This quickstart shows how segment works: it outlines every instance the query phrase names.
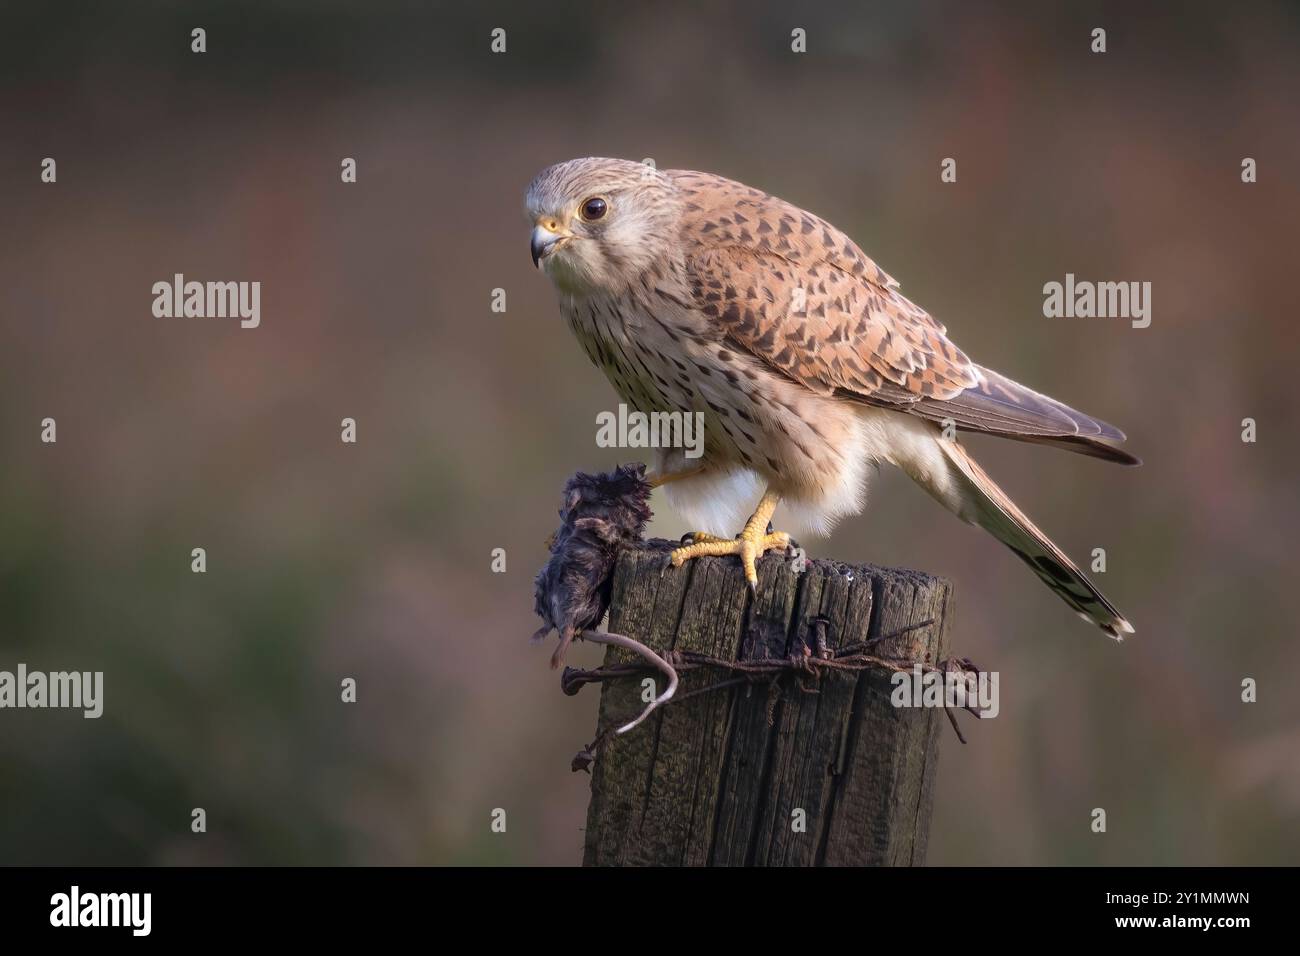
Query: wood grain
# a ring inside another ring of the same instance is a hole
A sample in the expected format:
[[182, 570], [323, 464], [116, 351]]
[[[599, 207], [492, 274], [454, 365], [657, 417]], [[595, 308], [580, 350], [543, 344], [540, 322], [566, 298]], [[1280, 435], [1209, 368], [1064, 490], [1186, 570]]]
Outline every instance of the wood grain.
[[[773, 685], [765, 678], [695, 696], [660, 710], [632, 733], [612, 738], [593, 766], [584, 865], [914, 865], [924, 863], [942, 714], [938, 709], [896, 708], [890, 704], [890, 671], [881, 669], [815, 675], [786, 673]], [[739, 563], [732, 557], [695, 559], [678, 570], [665, 566], [669, 542], [651, 541], [622, 555], [616, 568], [608, 629], [641, 640], [657, 651], [692, 650], [732, 660], [787, 656], [800, 639], [814, 647], [816, 620], [824, 618], [827, 643], [832, 649], [876, 638], [926, 620], [935, 622], [873, 644], [869, 653], [933, 663], [945, 657], [951, 593], [949, 582], [914, 571], [811, 561], [800, 575], [784, 555], [768, 554], [759, 563], [759, 589], [752, 603]], [[642, 681], [626, 679], [603, 684], [599, 712], [600, 730], [621, 723], [642, 709]], [[684, 674], [678, 696], [735, 676], [711, 667]], [[605, 664], [631, 662], [632, 654], [611, 647]], [[805, 829], [795, 828], [796, 810], [804, 811]]]

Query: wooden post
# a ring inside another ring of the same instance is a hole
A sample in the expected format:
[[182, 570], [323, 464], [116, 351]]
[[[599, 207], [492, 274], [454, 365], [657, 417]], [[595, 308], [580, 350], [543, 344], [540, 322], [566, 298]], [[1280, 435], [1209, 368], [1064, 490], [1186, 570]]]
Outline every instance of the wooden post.
[[[593, 766], [583, 865], [916, 865], [924, 862], [940, 731], [947, 720], [938, 708], [894, 708], [890, 670], [873, 668], [854, 672], [784, 673], [773, 686], [767, 677], [714, 690], [666, 706], [629, 734], [609, 738]], [[737, 558], [701, 558], [665, 571], [668, 542], [652, 541], [622, 553], [615, 572], [608, 629], [641, 640], [656, 651], [691, 650], [730, 660], [788, 656], [800, 638], [813, 648], [818, 617], [825, 620], [825, 641], [831, 650], [902, 631], [870, 646], [872, 655], [936, 663], [945, 656], [950, 583], [918, 572], [811, 560], [800, 574], [785, 555], [769, 554], [759, 563], [759, 588], [752, 602]], [[643, 708], [641, 680], [627, 678], [603, 684], [599, 713], [600, 731], [619, 724]], [[704, 668], [683, 674], [678, 696], [737, 676], [727, 670]], [[629, 663], [637, 658], [611, 647], [605, 663]], [[900, 630], [930, 619], [929, 626]]]

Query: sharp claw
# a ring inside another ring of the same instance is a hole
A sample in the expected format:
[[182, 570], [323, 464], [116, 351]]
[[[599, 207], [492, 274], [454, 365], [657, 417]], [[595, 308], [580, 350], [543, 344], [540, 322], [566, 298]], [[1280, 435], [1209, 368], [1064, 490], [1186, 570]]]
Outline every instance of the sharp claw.
[[770, 521], [766, 534], [757, 534], [754, 528], [748, 527], [729, 541], [704, 532], [690, 532], [681, 537], [679, 546], [671, 552], [668, 564], [673, 567], [680, 567], [690, 559], [707, 555], [718, 556], [735, 555], [741, 558], [743, 574], [751, 594], [756, 598], [758, 593], [758, 573], [757, 562], [765, 552], [782, 549], [788, 551], [797, 546], [786, 533], [773, 531]]

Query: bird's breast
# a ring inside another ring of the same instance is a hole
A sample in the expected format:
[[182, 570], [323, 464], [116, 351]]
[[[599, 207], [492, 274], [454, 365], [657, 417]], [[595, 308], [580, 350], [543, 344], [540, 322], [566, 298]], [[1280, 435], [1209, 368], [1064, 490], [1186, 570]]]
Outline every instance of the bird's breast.
[[706, 460], [714, 464], [750, 468], [787, 488], [810, 488], [826, 482], [827, 472], [839, 472], [854, 449], [857, 419], [841, 404], [819, 396], [767, 368], [762, 363], [718, 338], [701, 315], [672, 300], [654, 301], [653, 289], [646, 295], [575, 298], [562, 304], [570, 328], [592, 362], [602, 369], [625, 403], [640, 413], [677, 412], [698, 416]]
[[622, 398], [639, 411], [689, 411], [694, 407], [689, 380], [674, 376], [672, 340], [661, 321], [652, 313], [650, 304], [631, 294], [622, 296], [592, 296], [568, 299], [561, 308], [574, 335], [591, 361], [604, 372]]

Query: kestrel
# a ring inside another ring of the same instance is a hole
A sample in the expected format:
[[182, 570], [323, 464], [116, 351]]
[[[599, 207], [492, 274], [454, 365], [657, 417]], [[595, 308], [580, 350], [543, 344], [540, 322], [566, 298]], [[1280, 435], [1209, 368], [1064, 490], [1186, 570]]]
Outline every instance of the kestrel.
[[[868, 475], [879, 461], [896, 465], [957, 516], [990, 532], [1023, 559], [1072, 609], [1117, 640], [1134, 629], [1118, 610], [984, 472], [954, 435], [960, 429], [1053, 446], [1130, 466], [1140, 461], [1115, 446], [1126, 438], [1120, 430], [973, 362], [947, 338], [945, 327], [901, 294], [898, 285], [833, 224], [764, 192], [715, 175], [613, 159], [581, 158], [551, 166], [538, 174], [526, 193], [533, 259], [555, 285], [563, 315], [587, 354], [604, 371], [624, 401], [641, 412], [703, 413], [704, 455], [692, 461], [679, 449], [658, 449], [652, 480], [699, 533], [671, 554], [674, 567], [698, 555], [740, 555], [750, 587], [756, 586], [755, 559], [768, 550], [789, 547], [789, 534], [770, 531], [769, 522], [779, 502], [785, 515], [826, 534], [838, 518], [861, 511]], [[720, 537], [741, 522], [755, 499], [757, 504], [736, 538]]]

